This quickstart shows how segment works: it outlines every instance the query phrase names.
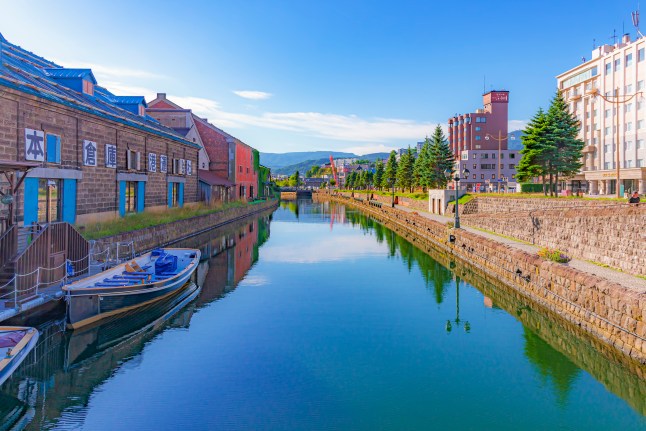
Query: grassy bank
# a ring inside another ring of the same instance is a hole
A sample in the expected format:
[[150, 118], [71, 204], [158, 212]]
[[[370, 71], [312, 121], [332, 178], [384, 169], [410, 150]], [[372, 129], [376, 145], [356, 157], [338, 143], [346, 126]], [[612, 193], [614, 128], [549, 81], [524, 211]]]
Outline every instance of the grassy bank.
[[122, 218], [106, 221], [85, 224], [76, 226], [85, 238], [90, 240], [145, 228], [158, 225], [169, 223], [176, 221], [223, 211], [230, 208], [237, 208], [246, 206], [254, 203], [235, 201], [230, 203], [209, 206], [204, 204], [194, 206], [179, 208], [171, 208], [161, 211], [152, 211], [140, 213], [129, 214]]

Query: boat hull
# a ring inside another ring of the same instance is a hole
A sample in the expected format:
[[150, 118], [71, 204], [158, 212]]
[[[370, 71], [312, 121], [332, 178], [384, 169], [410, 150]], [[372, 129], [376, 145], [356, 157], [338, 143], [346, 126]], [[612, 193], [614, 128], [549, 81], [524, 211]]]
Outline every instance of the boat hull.
[[[2, 385], [12, 374], [15, 370], [23, 361], [29, 353], [35, 346], [39, 338], [39, 334], [37, 330], [33, 328], [19, 327], [13, 327], [16, 330], [25, 330], [28, 332], [24, 335], [25, 340], [12, 349], [12, 354], [0, 360], [0, 385]], [[1, 329], [11, 329], [12, 327], [2, 327]]]
[[194, 276], [200, 256], [198, 251], [193, 263], [184, 271], [174, 277], [153, 283], [115, 288], [67, 289], [67, 319], [69, 328], [76, 329], [104, 319], [166, 298], [187, 284]]

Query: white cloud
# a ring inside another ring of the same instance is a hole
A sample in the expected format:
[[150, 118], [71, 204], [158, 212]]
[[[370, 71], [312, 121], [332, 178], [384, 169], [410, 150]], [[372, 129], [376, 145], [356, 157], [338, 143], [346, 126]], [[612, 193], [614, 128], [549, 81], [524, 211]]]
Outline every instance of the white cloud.
[[365, 144], [367, 145], [349, 147], [343, 148], [339, 150], [339, 151], [357, 154], [357, 155], [361, 155], [375, 153], [388, 153], [393, 150], [396, 150], [400, 147], [395, 146], [390, 147], [383, 144], [373, 144], [375, 145]]
[[166, 76], [144, 70], [107, 66], [93, 63], [57, 60], [56, 60], [54, 62], [64, 67], [92, 69], [95, 76], [99, 80], [106, 79], [110, 80], [127, 78], [150, 79], [164, 79]]
[[260, 91], [256, 91], [240, 90], [238, 91], [233, 91], [233, 93], [243, 98], [253, 100], [264, 100], [269, 99], [273, 95], [270, 93]]
[[528, 120], [509, 120], [508, 123], [508, 129], [511, 133], [511, 131], [522, 130], [527, 126], [528, 122]]

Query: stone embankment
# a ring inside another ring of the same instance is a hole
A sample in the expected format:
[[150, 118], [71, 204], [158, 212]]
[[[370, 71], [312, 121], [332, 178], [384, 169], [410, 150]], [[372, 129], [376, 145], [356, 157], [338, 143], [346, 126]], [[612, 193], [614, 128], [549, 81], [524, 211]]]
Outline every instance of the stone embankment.
[[535, 245], [559, 249], [570, 256], [610, 266], [635, 275], [646, 275], [646, 205], [638, 205], [621, 204], [619, 205], [519, 211], [465, 215], [461, 219], [462, 223], [468, 226], [484, 229], [503, 235], [509, 236]]
[[210, 214], [194, 217], [160, 225], [150, 227], [98, 239], [95, 245], [99, 251], [113, 244], [119, 242], [128, 242], [133, 241], [137, 253], [144, 253], [157, 247], [161, 247], [181, 239], [231, 222], [278, 206], [278, 200], [270, 200], [263, 202], [250, 204], [243, 207], [231, 208]]
[[[335, 200], [359, 207], [387, 225], [402, 231], [409, 240], [424, 250], [437, 249], [475, 268], [486, 277], [503, 283], [539, 305], [574, 324], [606, 345], [614, 348], [642, 364], [646, 364], [646, 293], [602, 277], [561, 264], [544, 260], [535, 254], [527, 252], [462, 229], [449, 229], [446, 225], [417, 214], [394, 209], [387, 205], [371, 204], [352, 198], [319, 194], [318, 198]], [[453, 241], [449, 241], [449, 235], [453, 235]]]

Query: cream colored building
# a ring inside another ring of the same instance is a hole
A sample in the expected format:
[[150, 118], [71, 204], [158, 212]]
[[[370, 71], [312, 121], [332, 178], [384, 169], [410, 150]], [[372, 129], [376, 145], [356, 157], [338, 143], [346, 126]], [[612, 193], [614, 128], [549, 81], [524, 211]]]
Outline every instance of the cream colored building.
[[575, 113], [581, 122], [580, 138], [585, 142], [582, 172], [573, 179], [575, 183], [580, 180], [591, 194], [615, 194], [617, 183], [617, 140], [619, 144], [619, 165], [620, 189], [626, 193], [637, 190], [642, 194], [646, 192], [646, 97], [646, 38], [640, 38], [632, 42], [629, 35], [625, 35], [619, 44], [600, 46], [593, 51], [591, 59], [564, 73], [557, 76], [558, 88], [562, 91], [570, 107], [571, 112]]

